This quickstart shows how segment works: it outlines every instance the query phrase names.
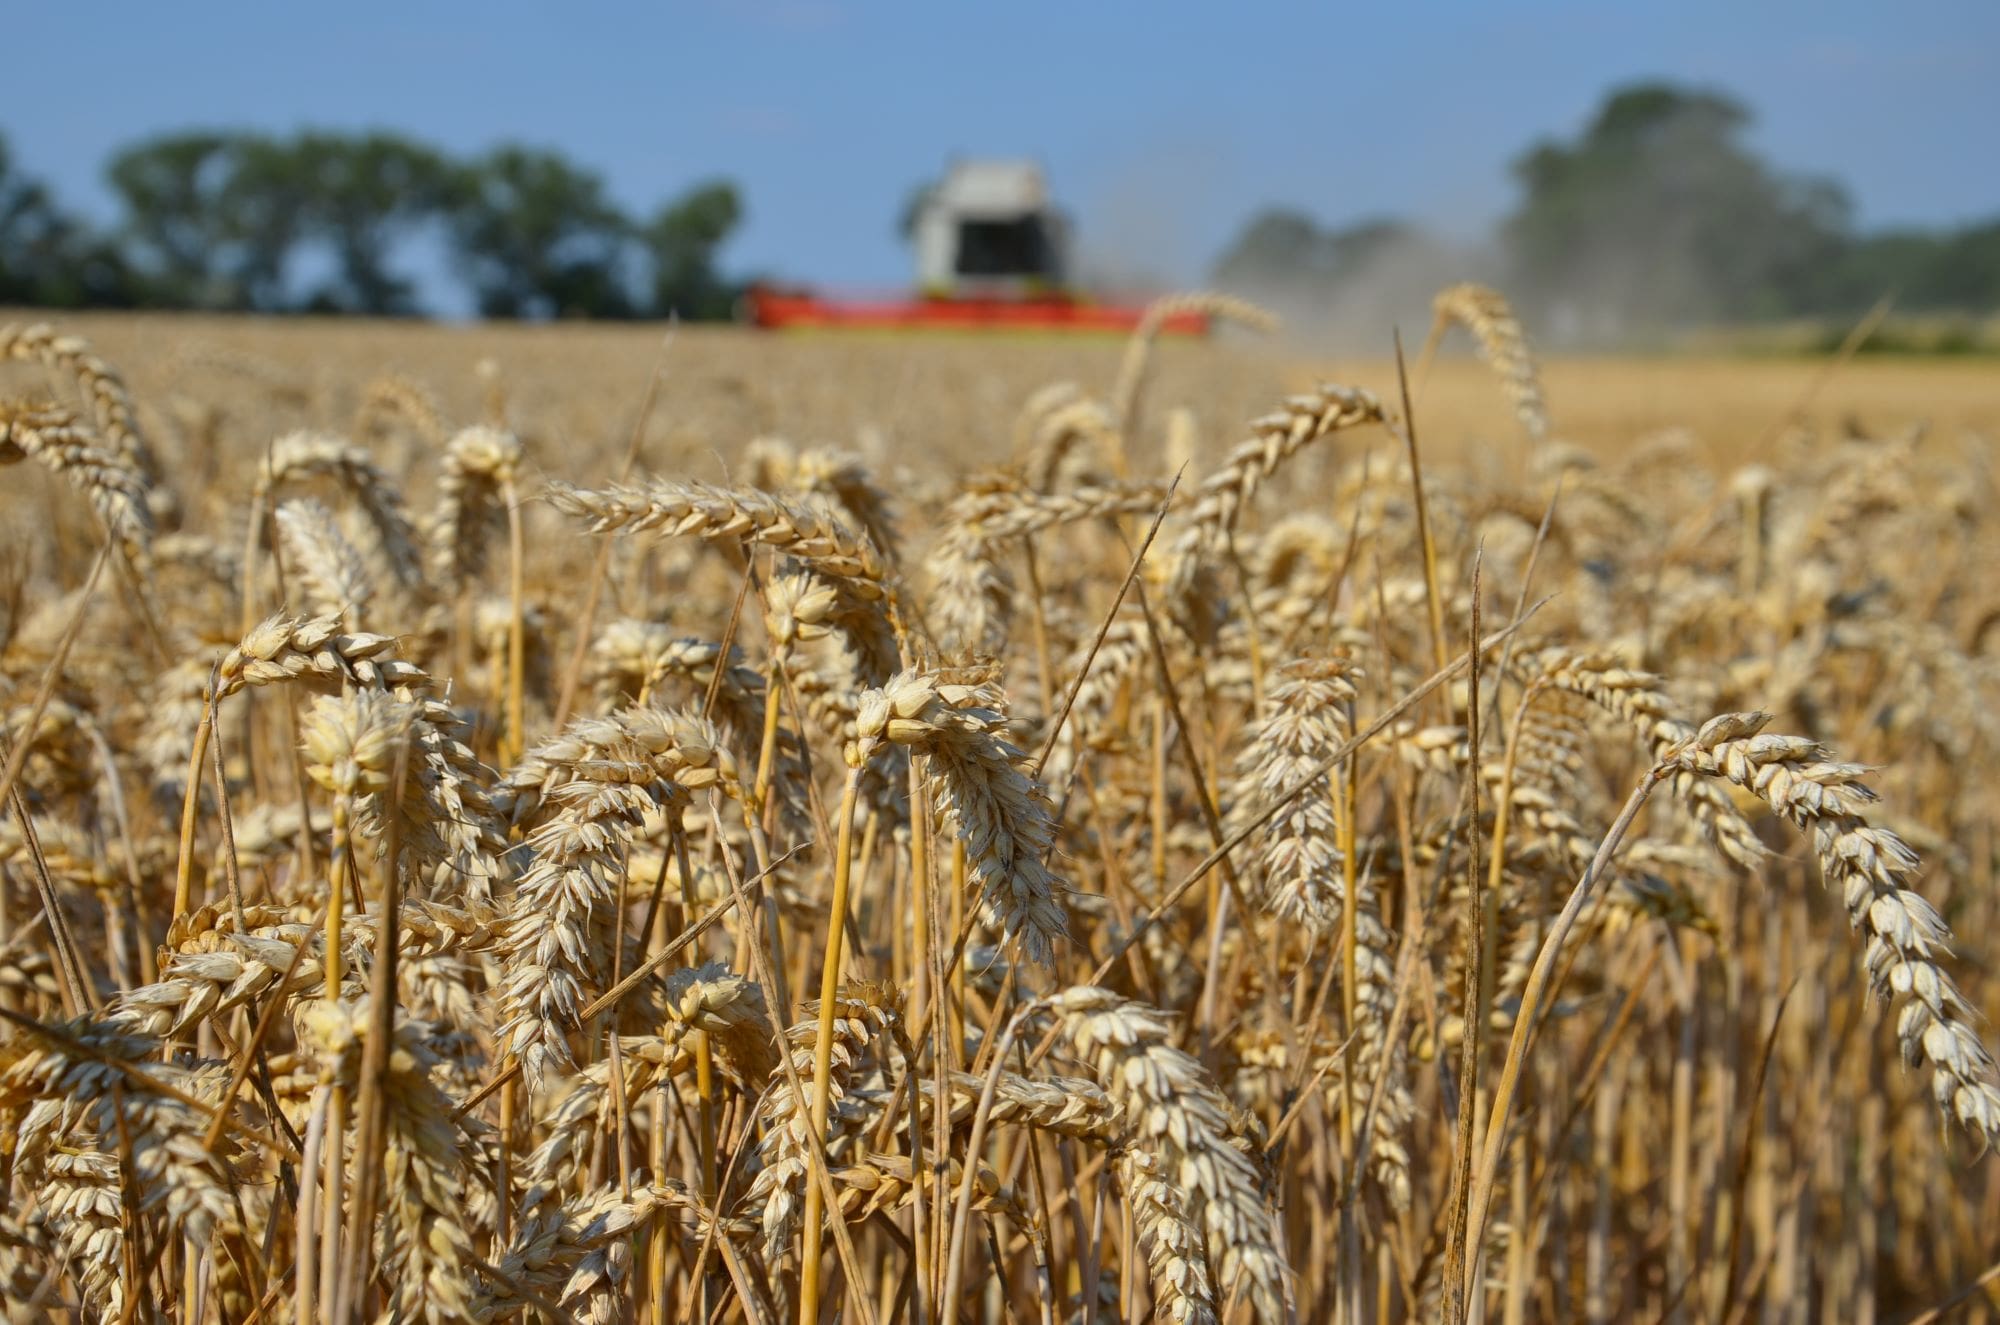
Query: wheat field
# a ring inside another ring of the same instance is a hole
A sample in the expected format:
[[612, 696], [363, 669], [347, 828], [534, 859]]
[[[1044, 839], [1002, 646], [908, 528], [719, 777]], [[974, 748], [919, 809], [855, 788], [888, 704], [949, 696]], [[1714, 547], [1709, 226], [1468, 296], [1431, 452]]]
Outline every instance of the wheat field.
[[1282, 1322], [2000, 1320], [1995, 866], [2000, 380], [1979, 360], [1538, 359], [1498, 293], [1454, 286], [1395, 359], [1335, 360], [1259, 331], [1260, 310], [1194, 296], [1243, 328], [1210, 343], [764, 336], [732, 329], [0, 316], [0, 1300], [15, 1321]]

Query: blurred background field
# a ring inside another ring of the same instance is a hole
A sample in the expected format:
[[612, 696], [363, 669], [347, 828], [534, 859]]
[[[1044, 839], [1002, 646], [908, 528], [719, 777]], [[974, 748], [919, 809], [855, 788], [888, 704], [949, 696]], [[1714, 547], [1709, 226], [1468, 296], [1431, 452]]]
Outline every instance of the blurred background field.
[[[425, 385], [453, 417], [477, 417], [487, 389], [482, 364], [504, 376], [515, 422], [538, 442], [534, 455], [553, 477], [589, 478], [619, 457], [655, 363], [664, 373], [658, 407], [648, 427], [649, 459], [717, 476], [758, 435], [856, 448], [930, 479], [997, 464], [1011, 450], [1017, 413], [1036, 390], [1063, 380], [1100, 392], [1113, 380], [1124, 345], [1117, 338], [1046, 335], [767, 333], [727, 326], [598, 323], [442, 324], [397, 320], [94, 313], [59, 317], [122, 368], [148, 410], [211, 409], [230, 464], [285, 427], [333, 425], [352, 417], [370, 383], [399, 375]], [[1555, 437], [1609, 460], [1672, 429], [1722, 471], [1761, 457], [1789, 422], [1807, 422], [1827, 433], [1886, 434], [1920, 422], [1937, 439], [2000, 435], [2000, 364], [1975, 356], [1862, 353], [1850, 357], [1713, 346], [1671, 354], [1551, 355], [1541, 363]], [[1227, 333], [1210, 342], [1165, 341], [1156, 349], [1158, 401], [1193, 411], [1206, 459], [1235, 444], [1244, 425], [1284, 393], [1332, 380], [1395, 396], [1399, 387], [1392, 353], [1352, 356], [1318, 352], [1293, 340]], [[1418, 424], [1427, 454], [1469, 465], [1480, 478], [1526, 454], [1491, 374], [1459, 333], [1417, 380], [1421, 327], [1404, 330]], [[0, 322], [47, 315], [0, 307]]]

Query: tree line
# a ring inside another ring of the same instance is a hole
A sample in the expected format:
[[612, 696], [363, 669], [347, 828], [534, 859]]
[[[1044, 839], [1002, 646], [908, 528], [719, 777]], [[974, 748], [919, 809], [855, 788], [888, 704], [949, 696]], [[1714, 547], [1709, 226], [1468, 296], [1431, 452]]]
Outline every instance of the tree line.
[[[717, 270], [717, 251], [743, 217], [739, 191], [727, 181], [707, 181], [640, 217], [619, 207], [601, 175], [553, 150], [508, 144], [462, 159], [397, 133], [304, 132], [287, 137], [243, 132], [182, 132], [152, 138], [117, 151], [106, 170], [120, 213], [108, 227], [85, 221], [16, 167], [0, 136], [0, 304], [417, 315], [425, 312], [411, 258], [439, 252], [483, 317], [729, 317], [740, 286]], [[1613, 90], [1577, 136], [1534, 143], [1511, 164], [1519, 201], [1493, 234], [1479, 243], [1448, 242], [1398, 217], [1331, 226], [1296, 208], [1268, 207], [1253, 216], [1213, 267], [1217, 285], [1275, 303], [1304, 322], [1343, 316], [1373, 335], [1443, 283], [1470, 275], [1499, 284], [1550, 342], [1619, 341], [1695, 325], [1853, 316], [1892, 290], [1902, 311], [1989, 314], [2000, 308], [2000, 217], [1955, 229], [1862, 232], [1839, 182], [1779, 170], [1745, 145], [1752, 115], [1738, 100], [1710, 91], [1651, 82]]]
[[716, 251], [743, 216], [738, 191], [728, 181], [707, 181], [638, 218], [618, 207], [601, 175], [552, 150], [509, 144], [463, 159], [398, 134], [305, 131], [289, 137], [240, 132], [185, 132], [151, 138], [116, 152], [106, 171], [121, 214], [110, 228], [96, 226], [64, 208], [45, 186], [21, 173], [0, 137], [0, 302], [60, 307], [128, 307], [273, 312], [303, 311], [398, 316], [425, 312], [409, 259], [415, 246], [439, 244], [481, 316], [502, 318], [679, 316], [692, 319], [728, 317], [737, 291], [716, 269]]
[[1709, 91], [1650, 82], [1613, 90], [1578, 136], [1535, 143], [1511, 164], [1519, 200], [1493, 236], [1474, 246], [1451, 245], [1400, 218], [1331, 227], [1296, 209], [1271, 208], [1253, 217], [1215, 266], [1214, 280], [1226, 288], [1326, 309], [1402, 299], [1436, 288], [1441, 269], [1454, 266], [1497, 282], [1551, 341], [1611, 341], [1691, 326], [1801, 318], [1849, 318], [1893, 291], [1900, 311], [1988, 315], [2000, 310], [2000, 217], [1955, 229], [1861, 232], [1847, 191], [1837, 181], [1785, 172], [1762, 159], [1744, 143], [1752, 115], [1740, 101]]

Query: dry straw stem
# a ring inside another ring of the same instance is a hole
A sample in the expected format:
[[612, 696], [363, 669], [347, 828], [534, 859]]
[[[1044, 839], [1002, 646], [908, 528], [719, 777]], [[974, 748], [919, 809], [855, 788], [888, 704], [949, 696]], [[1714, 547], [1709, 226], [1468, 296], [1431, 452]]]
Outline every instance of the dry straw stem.
[[[852, 874], [852, 834], [859, 784], [875, 740], [865, 733], [844, 752], [849, 768], [837, 814], [834, 879], [828, 903], [829, 915], [813, 1054], [814, 1089], [805, 1147], [822, 1147], [826, 1141], [833, 1087], [832, 1060], [840, 1011], [838, 993], [843, 944], [850, 912], [848, 896]], [[801, 1246], [800, 1325], [809, 1325], [817, 1319], [821, 1218], [824, 1193], [816, 1182], [807, 1187], [805, 1212], [806, 1232]], [[886, 1004], [891, 1015], [897, 1011], [893, 998]], [[796, 1079], [796, 1064], [788, 1075]]]
[[1440, 291], [1433, 301], [1433, 321], [1422, 358], [1427, 364], [1446, 331], [1454, 324], [1464, 326], [1474, 336], [1482, 356], [1498, 375], [1521, 424], [1531, 440], [1538, 443], [1547, 439], [1548, 429], [1546, 406], [1535, 361], [1523, 330], [1503, 294], [1477, 283], [1460, 283]]
[[[1461, 1111], [1462, 1172], [1471, 1171], [1472, 1181], [1467, 1191], [1462, 1243], [1454, 1245], [1475, 1249], [1463, 1258], [1462, 1302], [1472, 1302], [1480, 1289], [1486, 1245], [1487, 1218], [1505, 1144], [1513, 1100], [1540, 1019], [1543, 995], [1558, 954], [1623, 838], [1664, 772], [1657, 765], [1642, 778], [1552, 924], [1525, 985], [1499, 1082], [1494, 1087], [1485, 1137], [1478, 1151], [1476, 1168], [1472, 1168], [1474, 1139], [1469, 1131], [1470, 1113]], [[1467, 1034], [1466, 1060], [1473, 1060], [1473, 1035]]]

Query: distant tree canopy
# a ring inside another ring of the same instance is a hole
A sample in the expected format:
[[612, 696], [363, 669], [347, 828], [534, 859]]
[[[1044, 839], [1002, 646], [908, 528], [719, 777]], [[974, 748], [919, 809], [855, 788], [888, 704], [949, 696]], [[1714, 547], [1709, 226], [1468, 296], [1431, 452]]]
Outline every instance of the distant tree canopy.
[[1309, 291], [1333, 293], [1349, 286], [1384, 263], [1431, 250], [1433, 242], [1416, 226], [1392, 219], [1367, 220], [1341, 229], [1321, 229], [1312, 218], [1296, 210], [1274, 209], [1257, 215], [1215, 265], [1215, 280], [1223, 285], [1267, 294], [1279, 287], [1304, 285]]
[[6, 140], [0, 137], [0, 302], [66, 307], [117, 305], [129, 301], [129, 274], [118, 251], [59, 210], [45, 188], [16, 172]]
[[602, 178], [553, 152], [507, 146], [461, 168], [448, 216], [457, 260], [476, 297], [480, 312], [488, 317], [632, 316], [633, 306], [622, 262], [632, 225], [610, 200]]
[[641, 222], [621, 211], [600, 176], [555, 152], [509, 145], [463, 161], [396, 134], [307, 132], [284, 139], [249, 133], [188, 132], [155, 137], [118, 151], [106, 170], [122, 214], [116, 227], [102, 233], [59, 208], [41, 185], [20, 176], [0, 139], [0, 302], [406, 315], [422, 312], [416, 280], [406, 267], [411, 243], [436, 240], [482, 315], [497, 317], [726, 317], [738, 288], [716, 269], [717, 252], [743, 216], [733, 185], [705, 182]]
[[1257, 215], [1218, 260], [1211, 279], [1221, 288], [1243, 294], [1282, 312], [1288, 324], [1318, 334], [1339, 330], [1375, 346], [1387, 329], [1422, 307], [1457, 262], [1452, 253], [1416, 226], [1393, 219], [1366, 220], [1343, 228], [1322, 228], [1313, 218], [1294, 209], [1273, 209]]
[[1856, 314], [1893, 288], [1905, 311], [1989, 313], [2000, 307], [2000, 218], [1959, 230], [1856, 234], [1848, 196], [1836, 182], [1777, 171], [1744, 145], [1750, 112], [1728, 96], [1649, 82], [1614, 90], [1575, 139], [1537, 142], [1512, 164], [1520, 201], [1482, 252], [1452, 254], [1407, 223], [1383, 219], [1344, 229], [1328, 229], [1297, 210], [1271, 209], [1255, 215], [1215, 264], [1215, 282], [1246, 294], [1350, 302], [1408, 282], [1417, 267], [1431, 289], [1463, 276], [1468, 262], [1499, 283], [1552, 340], [1613, 339], [1699, 324]]
[[1513, 281], [1546, 316], [1571, 319], [1585, 332], [1620, 331], [1636, 321], [1668, 326], [1780, 316], [1823, 303], [1820, 282], [1848, 241], [1851, 206], [1838, 184], [1777, 174], [1739, 141], [1750, 119], [1746, 108], [1722, 96], [1653, 84], [1613, 92], [1580, 138], [1571, 143], [1542, 142], [1514, 162], [1524, 199], [1502, 230]]
[[736, 291], [718, 277], [715, 262], [716, 250], [740, 222], [744, 210], [736, 186], [725, 181], [712, 181], [692, 189], [681, 198], [664, 206], [641, 230], [640, 237], [652, 259], [654, 308], [678, 310], [683, 316], [695, 319], [715, 319], [730, 316]]

